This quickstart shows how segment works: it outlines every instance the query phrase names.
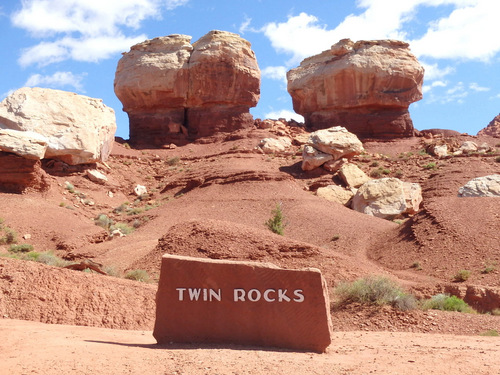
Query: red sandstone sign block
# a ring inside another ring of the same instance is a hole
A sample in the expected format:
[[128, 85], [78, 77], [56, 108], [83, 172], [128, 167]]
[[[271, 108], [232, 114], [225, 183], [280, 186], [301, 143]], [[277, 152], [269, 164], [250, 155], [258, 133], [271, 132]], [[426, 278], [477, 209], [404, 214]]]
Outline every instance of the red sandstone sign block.
[[155, 326], [153, 334], [159, 344], [172, 342], [181, 343], [220, 343], [274, 347], [323, 352], [330, 345], [332, 328], [329, 310], [329, 301], [326, 283], [318, 269], [290, 270], [279, 268], [271, 264], [248, 262], [214, 260], [168, 255], [163, 255], [159, 285], [156, 299], [157, 305]]

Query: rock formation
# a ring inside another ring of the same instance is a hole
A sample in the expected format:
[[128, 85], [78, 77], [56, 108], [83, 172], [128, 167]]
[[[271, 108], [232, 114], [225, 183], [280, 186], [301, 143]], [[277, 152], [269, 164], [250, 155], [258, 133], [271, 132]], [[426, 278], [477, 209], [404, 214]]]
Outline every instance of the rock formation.
[[251, 126], [254, 120], [248, 109], [257, 104], [260, 94], [260, 73], [255, 56], [249, 42], [232, 33], [221, 31], [211, 31], [192, 45], [190, 36], [176, 34], [145, 41], [131, 47], [130, 52], [124, 54], [118, 63], [114, 85], [116, 94], [122, 103], [124, 111], [128, 113], [130, 124], [130, 141], [137, 143], [150, 143], [161, 144], [184, 140], [189, 136], [194, 138], [208, 136], [223, 131], [230, 131]]
[[487, 135], [500, 138], [500, 114], [499, 114], [483, 129], [478, 132], [478, 136], [485, 135]]
[[471, 180], [459, 189], [458, 195], [461, 197], [500, 197], [500, 174], [494, 174], [482, 177], [478, 177]]
[[410, 104], [421, 99], [424, 70], [415, 57], [410, 53], [408, 44], [400, 41], [390, 40], [360, 41], [355, 43], [349, 39], [343, 39], [328, 50], [302, 61], [299, 67], [291, 70], [287, 73], [288, 91], [292, 97], [294, 110], [304, 116], [306, 127], [315, 130], [340, 125], [362, 138], [373, 137], [385, 138], [390, 137], [406, 137], [414, 135], [414, 129], [408, 110]]
[[[114, 111], [103, 104], [102, 100], [63, 91], [41, 88], [30, 88], [26, 87], [17, 90], [0, 103], [0, 129], [9, 129], [25, 132], [24, 139], [33, 133], [37, 133], [29, 143], [33, 145], [46, 142], [46, 151], [42, 158], [58, 159], [70, 165], [89, 163], [106, 160], [110, 154], [116, 129], [116, 123]], [[0, 149], [27, 157], [14, 150], [7, 143], [3, 143]], [[5, 133], [3, 139], [7, 140]], [[40, 159], [36, 155], [34, 159]], [[9, 132], [12, 137], [13, 132]]]

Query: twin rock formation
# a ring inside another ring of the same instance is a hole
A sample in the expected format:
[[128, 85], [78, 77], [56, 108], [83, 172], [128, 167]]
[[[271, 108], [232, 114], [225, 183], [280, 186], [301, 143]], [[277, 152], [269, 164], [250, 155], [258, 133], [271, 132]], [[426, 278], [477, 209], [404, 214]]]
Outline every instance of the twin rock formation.
[[124, 54], [118, 64], [114, 82], [115, 91], [129, 117], [131, 141], [137, 143], [162, 144], [174, 141], [181, 141], [189, 137], [200, 137], [209, 136], [219, 132], [228, 132], [247, 127], [252, 126], [254, 121], [248, 109], [257, 105], [260, 95], [260, 70], [249, 42], [232, 33], [221, 31], [211, 31], [192, 45], [190, 36], [175, 34], [146, 41], [132, 46], [130, 52]]
[[[131, 141], [137, 143], [162, 144], [212, 135], [221, 131], [227, 132], [251, 126], [254, 121], [249, 109], [257, 104], [260, 94], [260, 70], [249, 42], [232, 33], [221, 31], [211, 31], [195, 43], [190, 43], [191, 37], [177, 34], [145, 41], [133, 46], [119, 61], [115, 79], [115, 92], [129, 116]], [[300, 66], [288, 72], [288, 90], [292, 98], [295, 111], [305, 117], [305, 126], [312, 130], [343, 126], [360, 138], [375, 137], [382, 138], [409, 137], [414, 135], [414, 129], [408, 110], [410, 104], [422, 98], [423, 68], [409, 51], [407, 43], [391, 40], [353, 42], [345, 38], [322, 53], [304, 60]]]

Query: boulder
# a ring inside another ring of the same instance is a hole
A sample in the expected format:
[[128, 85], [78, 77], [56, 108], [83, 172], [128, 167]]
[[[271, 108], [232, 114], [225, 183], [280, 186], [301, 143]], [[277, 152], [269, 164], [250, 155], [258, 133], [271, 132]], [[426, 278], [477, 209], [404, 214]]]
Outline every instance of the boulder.
[[339, 203], [343, 205], [348, 206], [349, 203], [354, 195], [352, 191], [344, 189], [343, 187], [336, 185], [327, 185], [329, 186], [317, 188], [316, 195], [330, 201]]
[[47, 149], [44, 158], [57, 159], [72, 165], [98, 162], [107, 160], [113, 146], [116, 127], [116, 123], [114, 111], [103, 104], [102, 100], [58, 90], [25, 87], [14, 92], [0, 103], [0, 128], [34, 132], [46, 138], [47, 142]]
[[339, 126], [316, 131], [310, 134], [308, 141], [308, 144], [320, 151], [332, 155], [333, 159], [336, 160], [344, 157], [348, 158], [361, 153], [364, 151], [363, 145], [356, 135], [346, 130], [346, 128]]
[[97, 170], [93, 169], [90, 169], [86, 171], [87, 177], [92, 181], [99, 184], [105, 184], [108, 180], [108, 178], [104, 174]]
[[309, 171], [319, 167], [329, 161], [333, 159], [332, 155], [319, 151], [315, 148], [309, 145], [305, 145], [303, 149], [302, 155], [303, 159], [301, 167], [303, 171]]
[[28, 159], [39, 160], [44, 158], [48, 146], [46, 138], [37, 133], [30, 131], [21, 131], [9, 129], [0, 129], [0, 151], [9, 152]]
[[352, 202], [352, 208], [359, 212], [378, 217], [391, 220], [405, 213], [413, 214], [417, 212], [422, 199], [420, 184], [404, 182], [396, 178], [383, 178], [376, 180], [372, 180], [362, 185], [354, 196]]
[[495, 174], [482, 177], [475, 178], [471, 180], [461, 187], [458, 192], [458, 196], [463, 197], [500, 197], [500, 174]]
[[500, 114], [499, 114], [484, 128], [478, 132], [477, 136], [486, 136], [484, 135], [500, 138]]
[[294, 110], [305, 117], [305, 126], [313, 130], [328, 128], [334, 125], [344, 125], [350, 131], [363, 138], [372, 137], [388, 138], [413, 136], [415, 132], [408, 110], [410, 104], [421, 99], [424, 69], [410, 52], [408, 43], [394, 40], [359, 41], [355, 43], [349, 39], [343, 39], [328, 50], [302, 61], [299, 67], [291, 70], [287, 73], [288, 91], [292, 97]]
[[446, 157], [448, 154], [448, 146], [445, 144], [441, 144], [443, 145], [436, 145], [431, 148], [431, 153], [436, 156], [440, 158]]
[[357, 188], [364, 184], [366, 182], [372, 179], [364, 173], [356, 164], [350, 163], [344, 163], [339, 170], [339, 174], [340, 176], [347, 186]]
[[124, 54], [118, 63], [114, 85], [116, 95], [123, 104], [123, 110], [128, 113], [130, 124], [130, 141], [137, 143], [150, 143], [165, 144], [185, 140], [187, 136], [195, 138], [213, 135], [218, 132], [230, 131], [253, 126], [254, 120], [248, 109], [257, 104], [260, 94], [260, 73], [255, 56], [249, 42], [232, 33], [214, 30], [210, 32], [191, 45], [191, 36], [176, 34], [145, 41], [131, 47], [130, 52]]
[[281, 137], [277, 139], [275, 138], [265, 138], [260, 141], [259, 145], [263, 152], [267, 154], [278, 153], [283, 153], [292, 146], [291, 140], [286, 137]]

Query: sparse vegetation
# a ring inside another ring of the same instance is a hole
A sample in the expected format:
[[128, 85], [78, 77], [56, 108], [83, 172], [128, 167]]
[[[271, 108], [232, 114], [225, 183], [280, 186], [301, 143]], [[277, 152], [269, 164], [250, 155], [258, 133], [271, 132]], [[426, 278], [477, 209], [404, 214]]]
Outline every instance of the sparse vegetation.
[[488, 274], [494, 272], [496, 269], [496, 262], [486, 262], [483, 269], [481, 271], [482, 274]]
[[149, 275], [146, 270], [138, 269], [137, 270], [133, 270], [129, 271], [125, 274], [124, 278], [127, 279], [144, 282], [150, 282], [151, 279]]
[[25, 253], [29, 252], [33, 250], [33, 246], [30, 244], [13, 244], [9, 247], [8, 251], [12, 253]]
[[438, 294], [423, 302], [421, 307], [425, 310], [432, 309], [436, 310], [451, 311], [463, 312], [468, 313], [475, 313], [475, 310], [471, 307], [463, 300], [455, 296], [451, 296], [444, 294]]
[[460, 270], [453, 276], [454, 281], [459, 282], [463, 282], [469, 279], [471, 272], [468, 270]]
[[370, 172], [370, 177], [375, 178], [380, 178], [382, 175], [380, 170], [379, 169], [375, 169]]
[[119, 222], [110, 226], [109, 230], [112, 232], [116, 230], [119, 230], [122, 234], [127, 235], [132, 233], [135, 229], [136, 228], [132, 227], [125, 223]]
[[491, 336], [495, 337], [500, 336], [499, 332], [498, 331], [494, 329], [491, 329], [484, 332], [480, 333], [480, 336]]
[[75, 188], [73, 184], [72, 184], [68, 181], [66, 181], [65, 184], [65, 189], [69, 191], [71, 193], [75, 193]]
[[431, 162], [423, 166], [424, 169], [431, 170], [436, 170], [437, 168], [437, 164], [435, 162]]
[[17, 233], [13, 230], [10, 228], [6, 226], [7, 227], [3, 227], [4, 234], [5, 235], [0, 238], [0, 245], [3, 244], [13, 244], [17, 243]]
[[69, 262], [55, 255], [51, 251], [45, 252], [41, 252], [31, 251], [26, 253], [20, 252], [4, 254], [2, 256], [10, 258], [29, 261], [33, 261], [51, 266], [62, 267], [66, 266]]
[[173, 157], [167, 160], [167, 164], [171, 166], [175, 166], [175, 165], [179, 164], [180, 160], [181, 159], [177, 156], [175, 157]]
[[284, 229], [286, 225], [284, 221], [284, 216], [282, 210], [282, 205], [281, 203], [277, 203], [275, 209], [272, 210], [272, 214], [273, 216], [266, 222], [266, 226], [274, 233], [281, 235], [284, 235]]
[[105, 214], [99, 214], [94, 220], [95, 224], [104, 228], [105, 229], [109, 230], [110, 228], [114, 223], [114, 221]]
[[413, 263], [410, 267], [415, 269], [416, 270], [422, 270], [422, 266], [421, 266], [420, 262], [417, 261]]
[[403, 171], [399, 170], [397, 170], [394, 175], [397, 178], [401, 179], [404, 175]]
[[370, 276], [348, 283], [342, 283], [334, 289], [338, 300], [339, 305], [356, 302], [364, 304], [385, 305], [390, 305], [403, 310], [409, 310], [418, 307], [417, 301], [414, 296], [406, 293], [393, 281], [383, 276]]

